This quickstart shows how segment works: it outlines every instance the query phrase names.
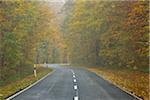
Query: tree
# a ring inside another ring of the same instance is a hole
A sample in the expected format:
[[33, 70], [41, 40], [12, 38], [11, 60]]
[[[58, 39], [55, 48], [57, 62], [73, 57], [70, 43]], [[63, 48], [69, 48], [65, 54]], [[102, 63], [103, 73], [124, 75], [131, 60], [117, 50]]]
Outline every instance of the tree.
[[[55, 48], [58, 48], [60, 51], [57, 52], [57, 55], [61, 50], [61, 48], [60, 44], [62, 43], [60, 35], [57, 21], [54, 14], [47, 3], [45, 2], [40, 2], [20, 0], [16, 0], [18, 1], [1, 1], [0, 4], [0, 21], [1, 25], [0, 30], [0, 67], [1, 71], [0, 74], [1, 76], [0, 83], [2, 83], [10, 78], [16, 76], [16, 75], [21, 76], [25, 76], [24, 74], [28, 73], [31, 74], [33, 69], [33, 64], [35, 63], [35, 59], [39, 63], [44, 63], [45, 61], [48, 62], [48, 60], [54, 59], [56, 59], [51, 57], [51, 56], [53, 52], [51, 51]], [[45, 46], [42, 45], [45, 44]]]
[[149, 42], [148, 44], [149, 36], [148, 34], [149, 30], [149, 25], [148, 21], [149, 17], [148, 13], [149, 11], [149, 5], [148, 7], [149, 1], [137, 1], [132, 3], [130, 13], [129, 11], [127, 20], [126, 25], [127, 28], [126, 29], [129, 34], [130, 38], [129, 36], [128, 43], [130, 43], [130, 47], [129, 45], [128, 48], [130, 51], [130, 53], [133, 57], [131, 63], [131, 64], [136, 67], [134, 68], [139, 67], [147, 67], [148, 69], [148, 46]]
[[[64, 34], [68, 50], [70, 62], [74, 64], [86, 64], [95, 65], [108, 66], [121, 67], [125, 66], [130, 67], [134, 69], [145, 67], [148, 68], [148, 13], [148, 1], [95, 1], [81, 0], [77, 0], [72, 3], [73, 5], [71, 9], [67, 10], [66, 11], [67, 15], [65, 18], [64, 22], [64, 26], [63, 27], [67, 30], [64, 30]], [[67, 5], [65, 6], [69, 7], [71, 6]]]

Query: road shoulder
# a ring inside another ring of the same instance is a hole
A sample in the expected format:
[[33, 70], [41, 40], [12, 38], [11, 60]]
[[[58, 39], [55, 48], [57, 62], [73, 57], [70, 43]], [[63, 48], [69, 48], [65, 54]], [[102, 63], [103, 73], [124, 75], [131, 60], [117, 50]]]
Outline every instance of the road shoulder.
[[[143, 90], [142, 89], [141, 91], [141, 89], [143, 86], [143, 84], [141, 87], [140, 83], [138, 86], [138, 82], [140, 82], [144, 80], [140, 80], [142, 76], [140, 76], [138, 81], [134, 79], [131, 78], [135, 77], [133, 74], [135, 74], [134, 72], [127, 72], [129, 73], [125, 72], [126, 73], [117, 71], [115, 71], [99, 68], [88, 68], [88, 70], [95, 73], [102, 78], [107, 81], [111, 84], [112, 84], [119, 88], [125, 92], [131, 95], [140, 100], [142, 100], [144, 97], [144, 100], [148, 100], [148, 93], [145, 91], [147, 87], [146, 88], [145, 84]], [[141, 94], [143, 93], [142, 91], [143, 91], [145, 92], [144, 93], [145, 94]], [[130, 74], [132, 73], [132, 75]], [[128, 77], [129, 75], [129, 79]], [[125, 75], [126, 74], [126, 77]], [[145, 83], [146, 85], [146, 82]]]
[[33, 86], [37, 84], [44, 79], [49, 75], [54, 72], [52, 69], [46, 68], [42, 68], [41, 72], [40, 70], [39, 73], [38, 72], [37, 76], [35, 79], [34, 75], [30, 75], [22, 79], [15, 82], [13, 82], [5, 86], [0, 88], [1, 93], [0, 93], [2, 97], [1, 96], [0, 100], [4, 100], [2, 99], [6, 98], [6, 100], [9, 100], [15, 97], [23, 92], [27, 90]]

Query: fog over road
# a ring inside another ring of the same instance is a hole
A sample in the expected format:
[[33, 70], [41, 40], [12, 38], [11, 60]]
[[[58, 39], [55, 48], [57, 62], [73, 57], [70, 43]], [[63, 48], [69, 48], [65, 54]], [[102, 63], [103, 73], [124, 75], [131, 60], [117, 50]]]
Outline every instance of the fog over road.
[[47, 77], [31, 88], [22, 93], [14, 98], [13, 100], [136, 100], [135, 98], [129, 95], [113, 85], [104, 80], [100, 77], [98, 76], [94, 73], [88, 71], [82, 68], [65, 67], [57, 64], [55, 65], [56, 64], [50, 65], [49, 63], [48, 67], [52, 67], [54, 70], [54, 72]]

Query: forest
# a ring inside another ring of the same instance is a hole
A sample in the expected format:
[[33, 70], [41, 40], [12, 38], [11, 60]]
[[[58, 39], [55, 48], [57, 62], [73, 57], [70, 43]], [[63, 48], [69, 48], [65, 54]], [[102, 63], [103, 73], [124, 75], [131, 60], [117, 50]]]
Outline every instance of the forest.
[[[57, 15], [54, 9], [52, 9], [47, 1], [43, 2], [40, 0], [0, 0], [0, 87], [5, 85], [12, 81], [16, 81], [25, 77], [33, 74], [33, 64], [44, 64], [67, 63], [71, 65], [95, 66], [99, 68], [104, 67], [118, 69], [127, 69], [145, 73], [149, 73], [149, 5], [149, 0], [127, 0], [123, 1], [105, 0], [66, 0], [59, 13], [63, 14], [61, 16]], [[147, 95], [148, 95], [148, 92], [143, 92]]]
[[86, 0], [87, 1], [81, 0], [76, 0], [76, 2], [71, 1], [67, 3], [64, 8], [66, 16], [64, 20], [63, 26], [64, 38], [66, 42], [68, 49], [69, 62], [72, 64], [91, 65], [104, 66], [125, 67], [129, 68], [134, 69], [148, 70], [149, 66], [148, 56], [149, 48], [148, 49], [149, 43], [149, 24], [148, 20], [149, 16], [148, 17], [149, 8], [148, 1], [102, 1], [94, 0], [96, 1]]
[[33, 68], [33, 64], [48, 63], [59, 63], [61, 59], [60, 58], [60, 53], [59, 53], [63, 47], [62, 43], [63, 43], [61, 38], [60, 37], [59, 27], [57, 23], [55, 15], [46, 2], [38, 2], [22, 0], [16, 1], [18, 0], [12, 1], [0, 1], [0, 75], [1, 79], [0, 80], [0, 85], [3, 85], [9, 82], [10, 79], [16, 80], [21, 77], [25, 77], [27, 75], [32, 74]]

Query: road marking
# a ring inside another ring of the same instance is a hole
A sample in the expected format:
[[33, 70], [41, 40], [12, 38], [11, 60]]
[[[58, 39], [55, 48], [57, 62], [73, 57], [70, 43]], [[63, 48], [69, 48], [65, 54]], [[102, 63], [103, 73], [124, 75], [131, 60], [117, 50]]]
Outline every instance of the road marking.
[[35, 85], [39, 83], [39, 82], [43, 80], [50, 75], [56, 71], [54, 69], [53, 71], [49, 73], [39, 80], [29, 86], [22, 90], [11, 96], [7, 98], [6, 99], [6, 100], [10, 100], [14, 98], [27, 90], [31, 88]]
[[[78, 86], [76, 85], [74, 85], [75, 95], [73, 99], [74, 100], [79, 100], [78, 93]], [[76, 77], [74, 71], [72, 69], [71, 71], [73, 75], [73, 82], [76, 83], [77, 83]]]
[[78, 89], [77, 85], [74, 85], [74, 89], [77, 90]]
[[77, 76], [73, 75], [73, 79], [74, 78]]
[[[119, 88], [119, 89], [128, 94], [131, 96], [132, 96], [138, 100], [143, 100], [143, 99], [134, 94], [131, 93], [118, 85], [114, 84], [109, 80], [105, 79], [105, 78], [100, 76], [96, 74], [98, 77], [102, 78], [102, 79], [115, 87]], [[92, 71], [92, 73], [93, 73], [93, 72]]]
[[75, 79], [72, 81], [77, 82], [77, 80]]
[[79, 100], [78, 96], [77, 96], [73, 98], [75, 99], [73, 100]]

